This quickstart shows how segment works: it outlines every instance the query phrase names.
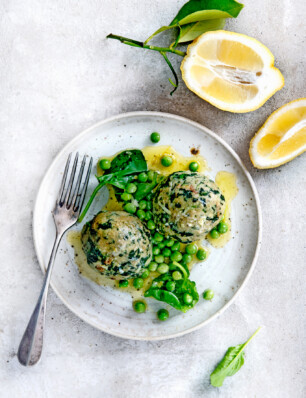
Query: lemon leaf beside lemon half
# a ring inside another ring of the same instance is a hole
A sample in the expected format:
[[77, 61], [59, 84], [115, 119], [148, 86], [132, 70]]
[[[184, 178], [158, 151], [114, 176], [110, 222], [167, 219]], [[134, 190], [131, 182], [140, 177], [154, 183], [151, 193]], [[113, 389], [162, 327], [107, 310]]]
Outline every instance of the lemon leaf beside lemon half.
[[264, 104], [273, 94], [284, 86], [284, 79], [280, 71], [274, 67], [274, 57], [270, 50], [257, 40], [246, 35], [220, 30], [205, 33], [200, 36], [188, 47], [187, 54], [181, 65], [182, 77], [188, 88], [203, 99], [220, 109], [231, 112], [242, 113], [256, 110]]
[[261, 169], [272, 168], [277, 167], [291, 160], [306, 151], [306, 98], [302, 98], [291, 102], [283, 106], [271, 114], [265, 123], [255, 135], [251, 141], [249, 151], [251, 160], [254, 166]]

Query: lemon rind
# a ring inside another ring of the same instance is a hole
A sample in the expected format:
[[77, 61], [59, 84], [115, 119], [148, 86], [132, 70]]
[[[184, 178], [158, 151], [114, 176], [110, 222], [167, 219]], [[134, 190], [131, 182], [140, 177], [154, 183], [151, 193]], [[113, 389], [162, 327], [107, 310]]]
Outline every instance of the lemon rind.
[[263, 169], [276, 168], [292, 160], [300, 155], [306, 151], [306, 144], [298, 150], [285, 157], [278, 159], [274, 161], [269, 160], [268, 162], [264, 157], [258, 155], [256, 151], [257, 145], [259, 141], [265, 134], [271, 124], [285, 111], [287, 112], [288, 110], [297, 108], [297, 104], [301, 106], [306, 106], [306, 98], [300, 98], [287, 103], [282, 106], [276, 110], [271, 114], [253, 137], [250, 142], [249, 153], [251, 161], [254, 167], [259, 169]]
[[[220, 30], [219, 31], [207, 32], [198, 37], [193, 43], [188, 46], [187, 53], [181, 64], [181, 70], [183, 79], [187, 87], [198, 96], [211, 104], [222, 110], [234, 113], [245, 113], [256, 110], [262, 106], [267, 101], [278, 91], [284, 86], [285, 82], [283, 75], [274, 65], [274, 57], [271, 51], [264, 45], [254, 38], [239, 33]], [[254, 106], [250, 106], [250, 101], [245, 108], [240, 104], [236, 106], [231, 106], [227, 103], [217, 100], [213, 97], [201, 92], [188, 81], [188, 71], [187, 66], [191, 62], [196, 50], [197, 46], [202, 42], [216, 36], [227, 38], [230, 36], [235, 37], [236, 41], [247, 45], [251, 42], [255, 45], [251, 48], [259, 53], [264, 63], [264, 69], [270, 70], [270, 74], [274, 75], [275, 80], [275, 84], [272, 90], [265, 93], [260, 101], [254, 102]]]

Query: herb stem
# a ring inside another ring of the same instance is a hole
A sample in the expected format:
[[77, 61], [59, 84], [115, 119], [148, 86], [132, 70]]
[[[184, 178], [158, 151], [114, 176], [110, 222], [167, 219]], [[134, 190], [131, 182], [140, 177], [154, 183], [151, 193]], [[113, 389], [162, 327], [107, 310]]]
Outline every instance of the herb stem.
[[187, 54], [185, 52], [177, 50], [173, 48], [167, 47], [158, 47], [150, 45], [145, 44], [142, 42], [131, 39], [125, 37], [112, 34], [109, 34], [106, 38], [111, 39], [119, 40], [121, 43], [135, 47], [137, 47], [160, 52], [160, 53], [165, 52], [169, 52], [183, 57]]
[[261, 326], [259, 327], [258, 328], [250, 338], [246, 341], [245, 346], [251, 341], [260, 330], [261, 328]]
[[174, 87], [174, 88], [170, 93], [171, 97], [176, 90], [178, 86], [178, 78], [176, 73], [171, 63], [168, 58], [164, 52], [159, 53], [162, 55], [169, 67], [172, 72], [175, 79], [175, 84], [169, 77], [169, 81]]
[[93, 201], [95, 197], [98, 192], [105, 184], [106, 183], [101, 183], [99, 184], [98, 184], [91, 195], [91, 196], [84, 209], [76, 222], [81, 223], [85, 216]]

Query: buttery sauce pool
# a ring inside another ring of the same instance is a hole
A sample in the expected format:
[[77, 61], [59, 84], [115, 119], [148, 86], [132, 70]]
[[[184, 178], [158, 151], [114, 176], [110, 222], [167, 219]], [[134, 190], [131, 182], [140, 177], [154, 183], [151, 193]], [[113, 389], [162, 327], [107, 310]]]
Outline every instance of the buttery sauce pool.
[[[148, 165], [148, 169], [154, 170], [166, 176], [175, 172], [188, 170], [190, 162], [194, 161], [198, 162], [199, 166], [198, 172], [202, 173], [208, 170], [207, 162], [202, 156], [198, 155], [190, 157], [186, 157], [180, 154], [170, 146], [149, 146], [142, 149], [143, 153]], [[224, 220], [229, 226], [228, 231], [217, 239], [213, 239], [207, 236], [208, 241], [214, 248], [221, 248], [231, 239], [231, 229], [230, 210], [231, 202], [238, 192], [235, 175], [225, 171], [219, 171], [216, 176], [215, 181], [226, 199], [226, 207]], [[81, 235], [81, 231], [70, 231], [67, 235], [68, 243], [73, 247], [75, 254], [74, 260], [78, 267], [81, 275], [93, 281], [99, 285], [108, 286], [114, 288], [118, 288], [118, 281], [113, 280], [100, 274], [89, 266], [82, 248]], [[143, 297], [143, 293], [150, 287], [152, 280], [159, 275], [157, 272], [151, 272], [148, 278], [144, 280], [144, 285], [141, 289], [137, 290], [132, 286], [132, 280], [129, 281], [129, 286], [125, 288], [120, 288], [120, 290], [130, 293], [135, 300]], [[122, 210], [122, 204], [117, 201], [114, 190], [112, 186], [108, 186], [109, 194], [109, 199], [103, 210], [111, 211], [116, 210]], [[166, 155], [173, 157], [173, 164], [169, 167], [162, 166], [161, 158]], [[200, 247], [204, 247], [208, 255], [210, 251], [209, 248], [202, 244], [205, 242], [194, 242]], [[98, 175], [102, 175], [102, 171], [98, 165], [97, 171]], [[198, 261], [194, 261], [189, 264], [189, 269]], [[181, 243], [181, 247], [186, 246]]]

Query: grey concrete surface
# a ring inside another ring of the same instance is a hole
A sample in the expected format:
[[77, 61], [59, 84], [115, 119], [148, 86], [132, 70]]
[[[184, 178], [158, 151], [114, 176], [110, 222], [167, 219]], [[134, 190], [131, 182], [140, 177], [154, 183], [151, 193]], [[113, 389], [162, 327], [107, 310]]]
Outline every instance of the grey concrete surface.
[[[305, 155], [275, 170], [261, 171], [253, 169], [248, 156], [249, 141], [271, 112], [287, 102], [305, 95], [305, 0], [244, 0], [245, 7], [238, 19], [227, 22], [227, 29], [247, 34], [260, 40], [271, 49], [286, 80], [285, 87], [257, 111], [241, 115], [220, 111], [192, 94], [182, 83], [173, 97], [169, 96], [168, 69], [159, 55], [122, 45], [118, 42], [105, 40], [105, 35], [111, 32], [142, 40], [160, 26], [168, 23], [184, 1], [114, 0], [45, 0], [9, 0], [0, 4], [0, 204], [1, 230], [0, 325], [0, 397], [36, 397], [175, 398], [221, 397], [232, 398], [301, 398], [306, 396], [305, 375], [306, 340], [305, 325], [305, 215]], [[149, 110], [170, 112], [191, 118], [214, 130], [236, 150], [253, 176], [261, 198], [263, 218], [263, 245], [256, 268], [248, 284], [232, 306], [219, 318], [199, 331], [173, 340], [157, 342], [138, 342], [119, 339], [100, 332], [87, 325], [70, 312], [51, 291], [49, 297], [44, 353], [41, 361], [35, 368], [25, 369], [18, 364], [16, 353], [19, 341], [40, 289], [42, 276], [35, 254], [31, 229], [34, 200], [42, 177], [58, 151], [80, 131], [109, 116], [133, 110]], [[222, 388], [216, 389], [209, 385], [209, 374], [229, 346], [245, 341], [260, 324], [264, 328], [247, 349], [245, 364], [238, 374], [226, 380]], [[180, 60], [174, 58], [174, 64], [178, 69]]]

